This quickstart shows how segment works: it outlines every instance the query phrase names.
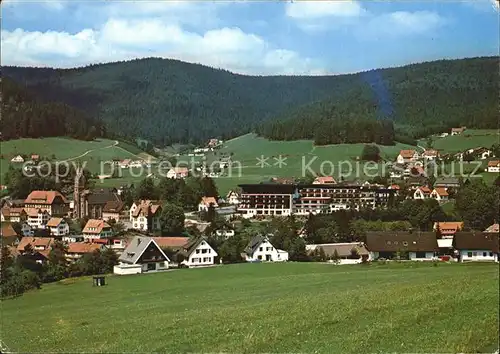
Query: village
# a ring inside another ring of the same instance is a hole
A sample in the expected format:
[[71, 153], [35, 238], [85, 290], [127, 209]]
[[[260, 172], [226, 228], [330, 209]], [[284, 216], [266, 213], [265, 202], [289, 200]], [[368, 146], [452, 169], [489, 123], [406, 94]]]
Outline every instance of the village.
[[[424, 166], [427, 162], [443, 159], [435, 149], [425, 149], [422, 153], [412, 150], [401, 150], [393, 165], [393, 171], [387, 183], [337, 180], [331, 176], [319, 176], [310, 181], [298, 181], [292, 178], [274, 178], [267, 182], [256, 184], [241, 184], [237, 190], [231, 190], [224, 196], [202, 196], [196, 210], [184, 212], [182, 219], [184, 230], [174, 235], [165, 231], [162, 225], [162, 213], [166, 201], [145, 199], [135, 200], [128, 206], [123, 197], [127, 187], [84, 189], [83, 169], [77, 170], [72, 195], [66, 195], [54, 190], [32, 190], [25, 200], [2, 199], [1, 215], [3, 243], [13, 256], [28, 257], [40, 264], [48, 263], [50, 252], [56, 244], [63, 244], [66, 261], [73, 264], [83, 257], [106, 250], [115, 252], [117, 259], [112, 271], [119, 275], [143, 273], [183, 268], [205, 267], [234, 262], [218, 255], [217, 248], [243, 230], [242, 221], [252, 224], [264, 222], [276, 217], [296, 217], [305, 221], [312, 216], [330, 215], [340, 211], [383, 210], [393, 207], [405, 200], [434, 200], [440, 205], [450, 202], [468, 179], [453, 177], [436, 177], [431, 184]], [[297, 231], [297, 236], [304, 240], [306, 256], [310, 259], [339, 264], [354, 264], [380, 260], [405, 259], [412, 261], [499, 261], [498, 222], [483, 230], [464, 228], [464, 221], [434, 221], [432, 230], [424, 231], [411, 229], [392, 231], [372, 231], [351, 238], [353, 242], [322, 243], [308, 244], [305, 225]], [[271, 243], [272, 235], [256, 231], [238, 257], [240, 262], [285, 262], [291, 260], [288, 250], [280, 249]], [[454, 156], [460, 160], [484, 160], [493, 156], [490, 149], [479, 147]], [[192, 172], [185, 167], [172, 167], [165, 177], [172, 180], [186, 180]], [[197, 148], [195, 152], [202, 153], [218, 146], [223, 142], [211, 138], [206, 148]], [[486, 169], [490, 172], [498, 172], [499, 160], [490, 160]], [[77, 233], [69, 226], [84, 219], [81, 231]], [[135, 161], [119, 161], [120, 168], [131, 168]], [[216, 224], [212, 215], [211, 220], [204, 219], [208, 214], [215, 215], [224, 222]], [[453, 129], [451, 134], [460, 134], [462, 129]], [[218, 247], [209, 244], [217, 239]], [[210, 179], [206, 173], [203, 178]]]

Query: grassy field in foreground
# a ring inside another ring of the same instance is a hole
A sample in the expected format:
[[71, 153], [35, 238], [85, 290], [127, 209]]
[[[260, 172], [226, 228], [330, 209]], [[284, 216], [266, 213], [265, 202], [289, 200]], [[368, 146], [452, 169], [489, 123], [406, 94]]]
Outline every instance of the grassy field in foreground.
[[320, 353], [399, 352], [472, 352], [497, 349], [499, 332], [498, 327], [499, 280], [497, 264], [448, 265], [412, 264], [337, 266], [325, 264], [289, 263], [285, 264], [246, 264], [123, 277], [108, 277], [108, 285], [102, 288], [92, 287], [91, 279], [80, 279], [46, 285], [40, 290], [1, 303], [1, 338], [12, 351], [23, 352], [310, 352]]
[[132, 145], [120, 141], [117, 145], [114, 140], [104, 139], [97, 139], [94, 141], [83, 141], [69, 138], [59, 137], [52, 138], [30, 139], [22, 139], [12, 140], [0, 143], [0, 149], [2, 156], [0, 160], [0, 169], [1, 167], [0, 180], [3, 182], [4, 175], [10, 165], [19, 167], [23, 164], [14, 164], [10, 162], [11, 158], [19, 154], [31, 155], [32, 154], [37, 154], [43, 157], [52, 158], [54, 155], [56, 160], [61, 161], [65, 160], [86, 162], [89, 170], [93, 173], [99, 173], [101, 168], [101, 162], [108, 161], [114, 158], [123, 159], [129, 158], [130, 159], [145, 158], [149, 155]]

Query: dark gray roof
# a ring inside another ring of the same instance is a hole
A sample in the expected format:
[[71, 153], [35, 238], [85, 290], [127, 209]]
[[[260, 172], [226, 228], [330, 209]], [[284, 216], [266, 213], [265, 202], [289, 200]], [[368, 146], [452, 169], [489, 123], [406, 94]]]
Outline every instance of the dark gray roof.
[[413, 252], [424, 251], [429, 252], [438, 250], [438, 246], [435, 232], [425, 232], [389, 231], [385, 232], [367, 232], [366, 236], [367, 240], [366, 245], [369, 251], [374, 252], [387, 252], [408, 251]]
[[98, 188], [90, 191], [90, 193], [88, 197], [88, 203], [92, 205], [99, 204], [103, 204], [103, 205], [110, 201], [117, 202], [115, 201], [120, 201], [120, 198], [116, 192], [116, 188]]
[[441, 185], [439, 184], [448, 185], [450, 184], [459, 185], [459, 179], [456, 177], [439, 177], [438, 179], [437, 177], [435, 184], [433, 185]]
[[269, 240], [267, 236], [261, 235], [257, 235], [252, 238], [245, 249], [245, 253], [249, 255], [252, 255], [261, 243], [267, 241], [265, 240]]
[[141, 236], [135, 236], [120, 256], [119, 261], [126, 263], [132, 264], [136, 264], [136, 263], [147, 248], [152, 241], [155, 245], [165, 257], [169, 261], [169, 259], [161, 249], [151, 237]]

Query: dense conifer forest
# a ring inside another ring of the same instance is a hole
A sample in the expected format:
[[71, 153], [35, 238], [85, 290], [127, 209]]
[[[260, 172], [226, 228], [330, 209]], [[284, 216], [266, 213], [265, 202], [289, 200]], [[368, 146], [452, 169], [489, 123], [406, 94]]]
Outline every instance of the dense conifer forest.
[[96, 137], [105, 135], [105, 131], [103, 125], [98, 121], [87, 116], [85, 113], [66, 104], [58, 102], [42, 102], [35, 96], [8, 78], [4, 77], [1, 82], [2, 90], [1, 110], [2, 116], [2, 122], [1, 136], [3, 140], [28, 137], [33, 138], [56, 136], [66, 136], [78, 139], [92, 140]]
[[[463, 125], [473, 128], [496, 128], [498, 112], [498, 58], [491, 57], [455, 60], [444, 60], [348, 75], [307, 77], [303, 76], [273, 76], [263, 77], [238, 75], [225, 71], [173, 60], [152, 58], [97, 65], [74, 69], [59, 69], [3, 67], [3, 74], [20, 83], [43, 100], [62, 102], [104, 122], [109, 132], [122, 137], [144, 137], [159, 145], [175, 143], [199, 143], [213, 137], [225, 139], [254, 131], [265, 137], [278, 140], [313, 139], [319, 144], [343, 142], [376, 142], [386, 144], [419, 137]], [[5, 136], [16, 137], [28, 134], [48, 134], [42, 129], [22, 129], [19, 123]], [[72, 128], [52, 133], [85, 135], [92, 126], [82, 122], [80, 130]]]

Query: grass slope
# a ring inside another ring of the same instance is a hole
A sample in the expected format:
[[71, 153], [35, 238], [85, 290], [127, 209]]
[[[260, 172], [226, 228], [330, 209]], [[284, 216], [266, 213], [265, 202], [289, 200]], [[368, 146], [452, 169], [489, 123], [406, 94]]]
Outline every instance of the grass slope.
[[321, 264], [288, 263], [284, 264], [248, 264], [135, 276], [109, 277], [107, 287], [100, 288], [92, 287], [90, 279], [78, 279], [44, 286], [41, 291], [27, 293], [23, 297], [2, 302], [2, 339], [11, 350], [25, 352], [311, 352], [319, 353], [400, 352], [472, 352], [496, 349], [498, 342], [499, 267], [493, 264], [457, 265], [398, 264], [377, 266], [336, 266]]
[[79, 161], [87, 163], [87, 168], [93, 173], [100, 173], [101, 163], [116, 158], [123, 159], [128, 158], [132, 159], [137, 158], [147, 158], [149, 155], [126, 143], [120, 142], [117, 145], [115, 140], [101, 139], [97, 139], [93, 141], [84, 141], [61, 137], [34, 139], [21, 139], [5, 141], [0, 143], [0, 148], [2, 156], [0, 160], [1, 173], [0, 178], [2, 182], [5, 174], [10, 165], [19, 166], [23, 164], [14, 164], [10, 162], [11, 158], [19, 154], [31, 155], [32, 154], [38, 154], [43, 157], [51, 158], [54, 154], [56, 161]]
[[[443, 153], [455, 153], [464, 151], [471, 148], [484, 147], [489, 148], [494, 144], [500, 143], [500, 134], [499, 130], [486, 130], [488, 129], [481, 130], [471, 129], [466, 131], [460, 135], [449, 136], [442, 138], [433, 138], [433, 147]], [[426, 140], [422, 139], [419, 145], [425, 146]]]
[[[323, 173], [330, 175], [338, 175], [341, 168], [344, 173], [349, 173], [347, 165], [338, 165], [343, 161], [349, 161], [354, 164], [349, 178], [367, 179], [363, 172], [365, 164], [356, 160], [361, 155], [364, 144], [343, 144], [323, 146], [315, 146], [311, 140], [287, 141], [272, 141], [259, 137], [254, 134], [247, 134], [237, 138], [228, 140], [216, 155], [210, 154], [206, 156], [208, 164], [215, 159], [222, 153], [233, 153], [232, 160], [241, 163], [241, 175], [238, 174], [238, 169], [234, 167], [231, 176], [222, 176], [216, 179], [217, 186], [222, 194], [242, 183], [256, 183], [274, 177], [302, 177], [303, 166], [309, 165], [317, 174], [321, 173], [321, 166], [323, 163]], [[393, 161], [401, 149], [417, 148], [413, 146], [402, 144], [398, 144], [394, 146], [380, 146], [382, 158]], [[262, 167], [256, 165], [261, 156], [267, 157], [269, 165]], [[285, 159], [286, 164], [280, 167], [275, 165], [280, 155]], [[378, 171], [381, 167], [373, 165], [373, 171]], [[179, 159], [189, 161], [190, 157], [184, 156]], [[369, 174], [371, 170], [367, 170]]]

